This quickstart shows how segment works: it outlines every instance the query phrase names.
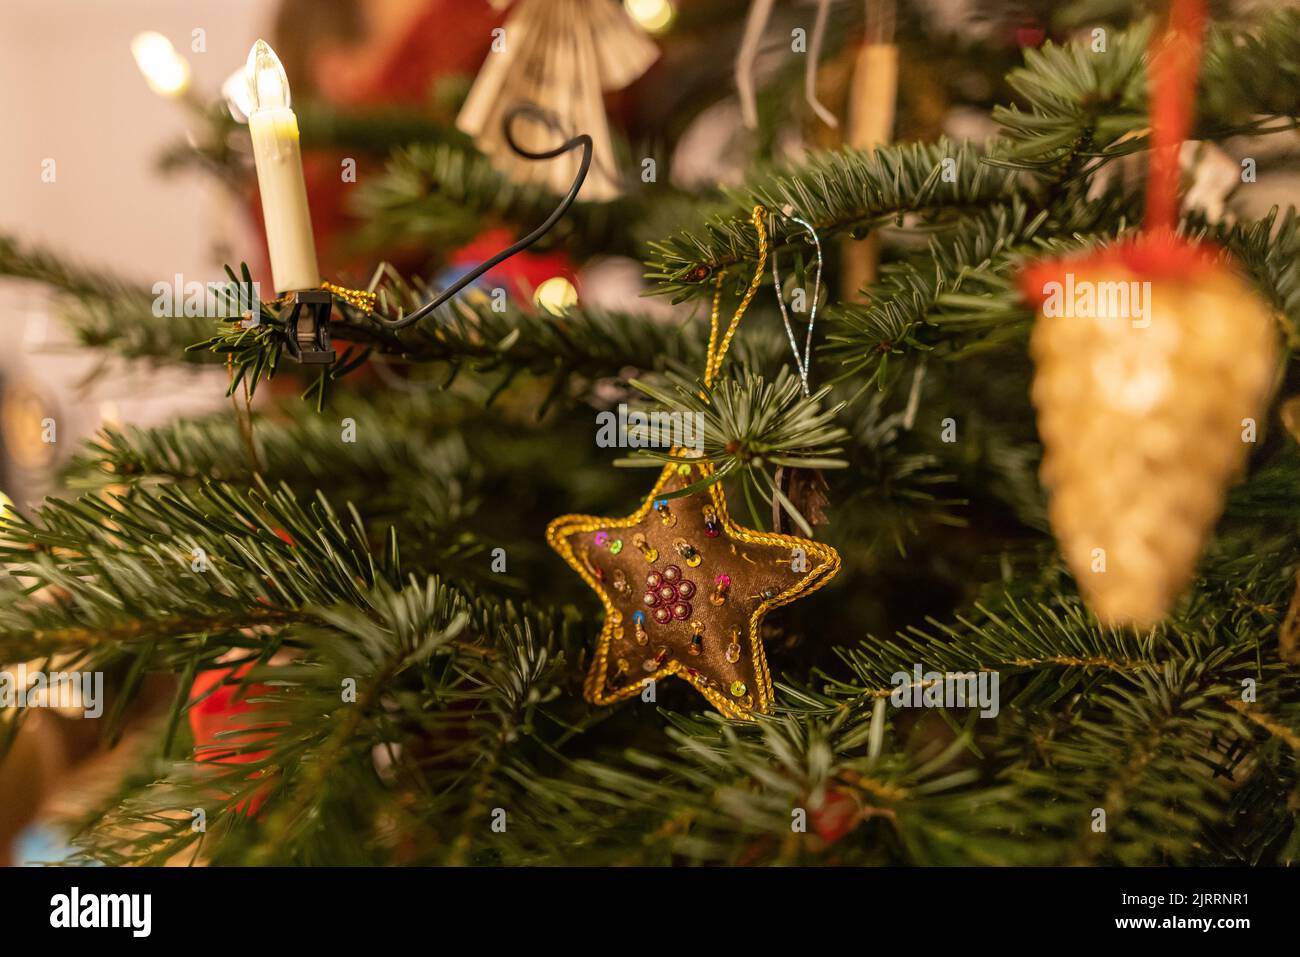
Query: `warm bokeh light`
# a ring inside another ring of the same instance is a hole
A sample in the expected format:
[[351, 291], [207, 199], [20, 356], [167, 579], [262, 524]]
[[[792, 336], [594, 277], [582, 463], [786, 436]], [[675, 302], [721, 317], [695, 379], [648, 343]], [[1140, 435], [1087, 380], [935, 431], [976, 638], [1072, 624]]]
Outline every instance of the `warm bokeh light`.
[[670, 0], [624, 0], [624, 6], [631, 17], [648, 32], [656, 34], [666, 31], [671, 25], [675, 17], [675, 9]]
[[189, 88], [191, 73], [188, 62], [178, 54], [169, 40], [161, 34], [153, 31], [146, 31], [137, 35], [131, 42], [131, 52], [150, 89], [157, 94], [166, 97], [176, 97], [186, 92]]
[[10, 461], [22, 471], [36, 472], [48, 467], [54, 461], [56, 445], [52, 439], [57, 433], [50, 431], [46, 426], [55, 427], [55, 414], [49, 410], [49, 404], [32, 379], [21, 379], [7, 384], [0, 396], [0, 433], [3, 437], [3, 446], [8, 452]]
[[241, 67], [230, 74], [222, 84], [221, 92], [231, 116], [238, 122], [247, 124], [247, 119], [253, 108], [249, 84], [245, 68]]
[[543, 281], [537, 288], [534, 294], [534, 301], [539, 307], [552, 314], [559, 315], [577, 303], [578, 297], [576, 288], [566, 277], [556, 276]]

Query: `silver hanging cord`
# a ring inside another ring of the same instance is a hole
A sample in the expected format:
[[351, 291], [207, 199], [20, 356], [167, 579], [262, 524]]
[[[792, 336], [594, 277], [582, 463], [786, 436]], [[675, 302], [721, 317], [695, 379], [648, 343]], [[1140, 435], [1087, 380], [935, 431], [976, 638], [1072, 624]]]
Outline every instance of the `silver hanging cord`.
[[774, 244], [772, 251], [772, 271], [777, 300], [800, 377], [804, 396], [812, 394], [809, 381], [813, 335], [820, 295], [823, 260], [821, 245], [814, 227], [806, 221], [794, 215], [789, 206], [782, 209], [782, 214], [805, 229], [815, 248], [816, 264], [809, 316], [802, 355], [797, 343], [793, 326], [784, 299], [778, 264], [778, 253]]

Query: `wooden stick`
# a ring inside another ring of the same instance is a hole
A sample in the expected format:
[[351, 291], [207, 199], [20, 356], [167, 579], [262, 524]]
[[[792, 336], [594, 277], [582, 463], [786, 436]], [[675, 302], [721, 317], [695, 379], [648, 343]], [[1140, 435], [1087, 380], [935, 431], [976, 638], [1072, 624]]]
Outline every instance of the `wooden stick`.
[[[849, 95], [847, 145], [859, 149], [872, 149], [889, 143], [892, 139], [896, 107], [899, 60], [899, 49], [893, 42], [894, 22], [893, 3], [888, 0], [868, 0], [866, 33], [857, 53]], [[845, 301], [861, 300], [860, 289], [876, 278], [880, 249], [879, 236], [874, 232], [862, 241], [844, 240], [841, 296]]]

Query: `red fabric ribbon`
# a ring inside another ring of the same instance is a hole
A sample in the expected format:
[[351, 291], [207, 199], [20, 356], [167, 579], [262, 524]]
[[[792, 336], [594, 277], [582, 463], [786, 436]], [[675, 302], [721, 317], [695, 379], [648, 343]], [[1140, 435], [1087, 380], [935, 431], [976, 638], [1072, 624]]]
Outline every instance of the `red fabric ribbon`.
[[1149, 77], [1152, 157], [1147, 196], [1146, 227], [1148, 232], [1174, 231], [1178, 219], [1179, 149], [1189, 134], [1206, 19], [1205, 0], [1172, 0], [1167, 29], [1153, 36], [1149, 53]]

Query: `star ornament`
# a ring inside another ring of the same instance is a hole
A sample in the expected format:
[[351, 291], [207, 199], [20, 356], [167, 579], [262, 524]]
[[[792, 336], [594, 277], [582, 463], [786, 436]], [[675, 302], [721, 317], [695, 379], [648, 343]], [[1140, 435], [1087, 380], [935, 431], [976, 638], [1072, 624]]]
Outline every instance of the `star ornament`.
[[663, 469], [647, 500], [627, 518], [569, 515], [555, 519], [547, 528], [547, 542], [600, 597], [606, 616], [583, 691], [587, 700], [602, 706], [639, 694], [649, 684], [672, 675], [687, 681], [727, 717], [744, 718], [770, 711], [774, 695], [760, 631], [766, 613], [821, 588], [839, 571], [840, 557], [832, 547], [804, 538], [745, 529], [731, 521], [721, 483], [678, 497], [667, 497], [712, 473], [712, 466], [671, 463]]

